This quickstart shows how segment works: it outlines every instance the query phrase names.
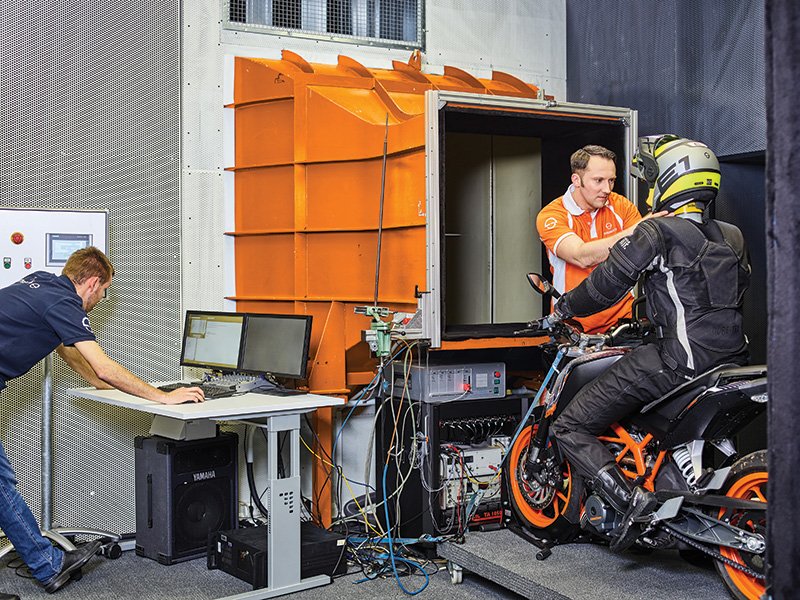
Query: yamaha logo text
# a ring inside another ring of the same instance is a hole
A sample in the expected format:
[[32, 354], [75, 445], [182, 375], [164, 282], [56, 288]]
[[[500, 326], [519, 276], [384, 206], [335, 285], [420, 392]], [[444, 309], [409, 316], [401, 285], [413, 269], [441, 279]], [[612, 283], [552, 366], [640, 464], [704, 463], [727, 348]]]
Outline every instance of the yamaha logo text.
[[193, 479], [195, 482], [213, 479], [217, 476], [214, 470], [210, 471], [206, 471], [193, 474]]

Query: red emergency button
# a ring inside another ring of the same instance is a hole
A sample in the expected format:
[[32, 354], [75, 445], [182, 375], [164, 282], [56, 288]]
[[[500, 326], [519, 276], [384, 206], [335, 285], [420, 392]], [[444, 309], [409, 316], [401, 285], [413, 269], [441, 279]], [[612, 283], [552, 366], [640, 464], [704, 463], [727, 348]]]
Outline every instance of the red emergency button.
[[499, 378], [501, 374], [499, 371], [495, 371], [494, 373], [494, 377]]
[[14, 232], [11, 236], [11, 240], [13, 244], [17, 245], [21, 244], [24, 240], [24, 235], [20, 232]]

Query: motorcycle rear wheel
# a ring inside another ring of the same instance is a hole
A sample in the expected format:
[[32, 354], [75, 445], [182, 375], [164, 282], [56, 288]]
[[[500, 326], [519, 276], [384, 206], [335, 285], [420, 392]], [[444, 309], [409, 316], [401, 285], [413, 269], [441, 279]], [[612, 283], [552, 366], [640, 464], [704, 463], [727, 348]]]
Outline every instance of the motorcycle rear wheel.
[[539, 537], [553, 540], [566, 538], [569, 534], [578, 530], [578, 526], [567, 519], [565, 515], [578, 515], [581, 498], [572, 476], [570, 467], [566, 462], [561, 466], [562, 484], [556, 488], [533, 481], [529, 482], [523, 477], [525, 464], [527, 458], [529, 441], [535, 426], [527, 426], [520, 434], [511, 449], [504, 475], [506, 482], [509, 500], [515, 516], [523, 526]]
[[[744, 457], [734, 463], [725, 486], [725, 495], [729, 497], [767, 502], [767, 451], [758, 451]], [[721, 562], [715, 561], [716, 568], [733, 598], [737, 600], [759, 600], [765, 590], [765, 580], [749, 576], [745, 573]], [[717, 517], [749, 531], [766, 535], [766, 512], [757, 513], [722, 508]], [[727, 558], [760, 573], [764, 572], [764, 557], [726, 547], [720, 547], [720, 553]]]

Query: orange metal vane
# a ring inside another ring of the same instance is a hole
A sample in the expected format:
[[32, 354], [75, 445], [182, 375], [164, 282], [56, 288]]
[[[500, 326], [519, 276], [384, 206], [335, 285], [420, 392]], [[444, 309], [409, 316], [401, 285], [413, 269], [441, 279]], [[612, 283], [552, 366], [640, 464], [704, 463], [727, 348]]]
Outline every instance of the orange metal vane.
[[237, 310], [300, 313], [314, 315], [309, 383], [312, 390], [345, 392], [373, 368], [367, 353], [357, 350], [368, 321], [353, 314], [353, 307], [373, 302], [384, 135], [388, 132], [379, 303], [396, 311], [416, 312], [415, 290], [426, 290], [426, 210], [424, 92], [433, 89], [536, 98], [540, 89], [505, 73], [494, 72], [491, 79], [480, 79], [460, 69], [446, 66], [441, 76], [421, 72], [419, 51], [413, 53], [408, 63], [394, 61], [392, 69], [369, 69], [350, 57], [340, 56], [336, 65], [312, 64], [293, 52], [283, 51], [280, 60], [236, 57], [234, 73], [235, 147], [235, 225], [235, 265]]

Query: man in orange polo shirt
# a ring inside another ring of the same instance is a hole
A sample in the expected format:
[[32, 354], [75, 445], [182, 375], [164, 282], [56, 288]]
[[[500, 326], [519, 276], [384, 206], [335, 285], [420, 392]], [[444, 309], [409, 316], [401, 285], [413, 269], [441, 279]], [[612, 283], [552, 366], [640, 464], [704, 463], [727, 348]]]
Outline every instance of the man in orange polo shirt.
[[[612, 191], [616, 178], [615, 153], [601, 146], [587, 145], [571, 155], [571, 184], [565, 194], [546, 205], [537, 216], [536, 225], [540, 238], [547, 248], [555, 288], [562, 294], [579, 285], [597, 265], [608, 257], [609, 249], [620, 239], [630, 234], [642, 218], [637, 208], [625, 197]], [[629, 294], [614, 306], [588, 317], [576, 318], [587, 333], [605, 332], [621, 318], [631, 317], [633, 295]], [[668, 214], [664, 212], [646, 217]]]

